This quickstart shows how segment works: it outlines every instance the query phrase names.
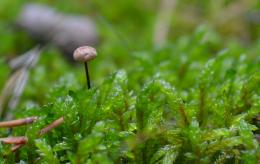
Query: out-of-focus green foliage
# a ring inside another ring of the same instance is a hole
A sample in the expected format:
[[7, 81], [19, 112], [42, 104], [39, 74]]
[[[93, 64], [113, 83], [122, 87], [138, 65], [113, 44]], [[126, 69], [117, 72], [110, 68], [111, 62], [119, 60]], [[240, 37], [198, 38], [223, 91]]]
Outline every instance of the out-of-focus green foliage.
[[[61, 11], [79, 13], [91, 15], [96, 21], [101, 35], [101, 42], [98, 48], [98, 58], [90, 63], [90, 73], [94, 88], [87, 90], [84, 86], [83, 65], [78, 67], [68, 64], [54, 48], [50, 48], [44, 51], [39, 62], [34, 69], [30, 71], [30, 77], [20, 104], [15, 111], [15, 118], [21, 118], [32, 116], [39, 116], [38, 120], [33, 124], [13, 129], [12, 136], [27, 136], [29, 142], [15, 153], [11, 152], [9, 145], [0, 144], [0, 163], [24, 162], [33, 163], [207, 163], [257, 163], [260, 159], [260, 152], [259, 143], [254, 136], [259, 133], [259, 122], [255, 121], [260, 113], [260, 76], [259, 39], [252, 38], [248, 29], [225, 28], [218, 16], [224, 7], [236, 1], [194, 1], [189, 5], [184, 1], [179, 2], [173, 17], [169, 43], [161, 47], [153, 47], [152, 40], [153, 24], [159, 2], [125, 0], [125, 1], [116, 0], [110, 3], [106, 1], [53, 1], [42, 0], [37, 2], [47, 3], [57, 8]], [[0, 89], [4, 84], [10, 72], [4, 59], [6, 55], [14, 56], [31, 48], [35, 44], [24, 33], [13, 31], [6, 22], [14, 20], [19, 8], [25, 1], [16, 2], [4, 0], [0, 2], [1, 31], [0, 62]], [[64, 117], [64, 123], [42, 137], [38, 137], [38, 130], [62, 116]], [[259, 4], [253, 0], [241, 6], [244, 10], [258, 8]], [[233, 19], [232, 24], [243, 27], [247, 24], [241, 20]], [[239, 33], [238, 39], [245, 36], [246, 45], [232, 38]], [[192, 17], [196, 21], [189, 21], [194, 9], [202, 12]], [[7, 137], [7, 131], [1, 128], [0, 133], [1, 137]], [[203, 18], [203, 25], [195, 28]], [[252, 34], [259, 35], [259, 30]], [[4, 11], [5, 6], [11, 9]]]

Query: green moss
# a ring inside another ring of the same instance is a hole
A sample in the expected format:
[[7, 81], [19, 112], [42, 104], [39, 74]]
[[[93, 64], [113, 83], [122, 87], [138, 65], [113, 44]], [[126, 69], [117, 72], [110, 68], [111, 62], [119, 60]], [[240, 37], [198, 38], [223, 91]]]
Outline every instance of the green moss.
[[[100, 2], [91, 2], [93, 8], [89, 7], [90, 11], [85, 11], [75, 3], [71, 9], [69, 3], [58, 6], [60, 10], [68, 12], [75, 11], [78, 7], [81, 13], [87, 13], [95, 15], [95, 10], [100, 7], [101, 14], [105, 13], [105, 17], [95, 16], [100, 27], [102, 42], [98, 48], [98, 58], [90, 63], [90, 70], [93, 87], [89, 91], [85, 86], [84, 72], [83, 67], [68, 64], [56, 50], [52, 48], [44, 50], [39, 62], [34, 69], [30, 71], [30, 77], [20, 104], [15, 111], [15, 118], [22, 118], [30, 116], [39, 116], [38, 120], [33, 124], [13, 129], [11, 136], [26, 136], [29, 140], [27, 144], [13, 154], [9, 145], [0, 144], [0, 163], [26, 162], [31, 163], [164, 163], [256, 163], [260, 160], [259, 151], [259, 143], [254, 135], [259, 134], [260, 97], [259, 50], [259, 41], [252, 41], [251, 46], [246, 46], [225, 36], [206, 25], [200, 26], [192, 33], [176, 37], [160, 48], [151, 46], [150, 34], [151, 30], [150, 21], [154, 18], [149, 12], [156, 6], [147, 7], [145, 11], [141, 10], [140, 6], [128, 0], [125, 4], [120, 1], [114, 2], [123, 8], [121, 9], [115, 5], [113, 10]], [[24, 40], [23, 34], [15, 35], [1, 30], [0, 33], [5, 33], [2, 38], [6, 44], [0, 46], [2, 52], [16, 52], [24, 49], [32, 43], [17, 48], [14, 40]], [[43, 136], [38, 136], [38, 131], [60, 117], [64, 117], [63, 123]], [[2, 57], [0, 61], [0, 85], [4, 85], [10, 71]], [[199, 3], [206, 8], [204, 12], [210, 12], [210, 3]], [[1, 128], [0, 133], [1, 137], [7, 137], [7, 130]], [[144, 24], [142, 30], [138, 30], [141, 26], [129, 27], [134, 22], [139, 25]], [[134, 13], [122, 18], [125, 11]], [[13, 15], [7, 15], [5, 19], [12, 19]], [[138, 13], [142, 15], [140, 19], [136, 20]], [[55, 6], [61, 2], [50, 2]], [[7, 7], [12, 2], [6, 1]]]

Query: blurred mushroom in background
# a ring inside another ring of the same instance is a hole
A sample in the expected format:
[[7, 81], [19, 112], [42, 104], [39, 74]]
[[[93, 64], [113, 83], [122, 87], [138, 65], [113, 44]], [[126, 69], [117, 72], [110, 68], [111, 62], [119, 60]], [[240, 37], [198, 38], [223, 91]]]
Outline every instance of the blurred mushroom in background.
[[35, 39], [40, 42], [44, 44], [48, 44], [56, 46], [67, 58], [73, 60], [73, 51], [78, 47], [84, 45], [88, 45], [92, 46], [96, 45], [98, 41], [98, 37], [95, 24], [91, 19], [85, 16], [77, 15], [66, 15], [58, 12], [54, 9], [48, 6], [33, 3], [29, 3], [24, 6], [21, 11], [17, 19], [17, 26], [25, 31]]

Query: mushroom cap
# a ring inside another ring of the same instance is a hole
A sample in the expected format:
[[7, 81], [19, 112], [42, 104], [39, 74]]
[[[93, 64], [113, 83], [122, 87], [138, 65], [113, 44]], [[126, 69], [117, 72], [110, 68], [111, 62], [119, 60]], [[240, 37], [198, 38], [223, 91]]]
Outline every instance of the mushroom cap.
[[84, 62], [86, 62], [94, 59], [97, 55], [96, 49], [92, 47], [88, 46], [84, 46], [77, 48], [74, 52], [73, 56], [74, 60]]

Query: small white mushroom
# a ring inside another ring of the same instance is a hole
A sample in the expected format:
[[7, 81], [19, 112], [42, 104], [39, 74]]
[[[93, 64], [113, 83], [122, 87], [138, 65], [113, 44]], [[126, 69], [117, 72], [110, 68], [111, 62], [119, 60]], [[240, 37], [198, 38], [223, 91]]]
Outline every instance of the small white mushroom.
[[73, 56], [74, 60], [78, 61], [85, 62], [92, 60], [95, 58], [96, 58], [97, 54], [96, 49], [92, 47], [88, 46], [84, 46], [77, 48], [74, 52]]
[[84, 62], [85, 66], [86, 76], [88, 89], [90, 89], [91, 88], [89, 75], [87, 62], [94, 59], [95, 57], [96, 59], [97, 54], [96, 49], [92, 47], [88, 46], [83, 46], [78, 48], [74, 51], [73, 56], [74, 60], [82, 62]]

